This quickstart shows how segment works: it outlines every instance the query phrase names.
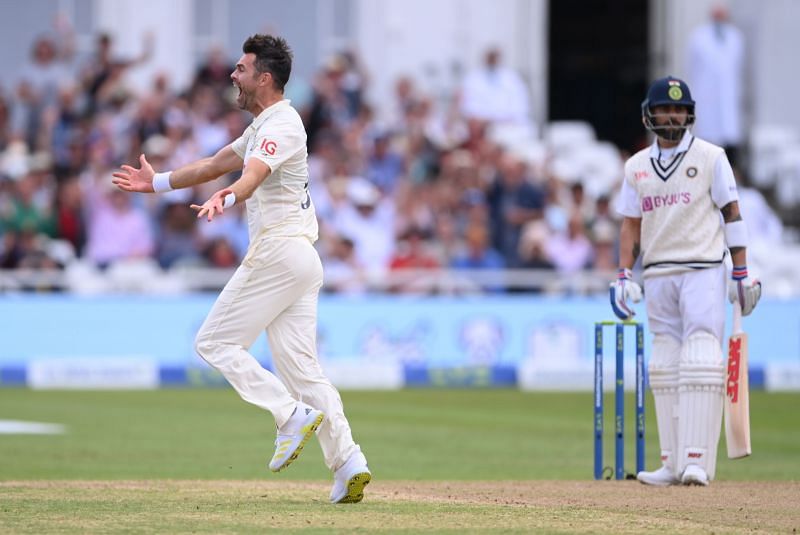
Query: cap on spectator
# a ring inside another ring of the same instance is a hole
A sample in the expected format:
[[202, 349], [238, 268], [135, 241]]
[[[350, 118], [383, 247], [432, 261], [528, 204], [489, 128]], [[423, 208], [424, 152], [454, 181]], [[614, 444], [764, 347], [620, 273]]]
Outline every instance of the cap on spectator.
[[352, 177], [347, 187], [347, 196], [354, 205], [359, 206], [372, 206], [376, 204], [380, 198], [380, 193], [375, 186], [363, 177]]
[[29, 172], [29, 161], [27, 144], [23, 141], [18, 140], [10, 142], [5, 150], [0, 156], [0, 173], [5, 175], [14, 180], [18, 180]]

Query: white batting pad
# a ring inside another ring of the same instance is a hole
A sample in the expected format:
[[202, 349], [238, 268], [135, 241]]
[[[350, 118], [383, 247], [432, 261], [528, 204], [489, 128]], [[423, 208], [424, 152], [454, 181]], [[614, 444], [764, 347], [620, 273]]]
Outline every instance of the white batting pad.
[[725, 373], [720, 342], [716, 337], [707, 332], [699, 332], [691, 335], [682, 347], [679, 371], [679, 412], [678, 435], [677, 439], [678, 451], [676, 472], [680, 475], [688, 464], [694, 464], [705, 470], [709, 480], [713, 480], [716, 466], [716, 458], [722, 420]]
[[679, 371], [678, 367], [681, 348], [680, 342], [671, 336], [663, 334], [656, 334], [653, 340], [651, 357], [648, 365], [649, 383], [653, 394], [657, 423], [662, 465], [673, 472], [675, 468], [674, 455], [676, 448]]

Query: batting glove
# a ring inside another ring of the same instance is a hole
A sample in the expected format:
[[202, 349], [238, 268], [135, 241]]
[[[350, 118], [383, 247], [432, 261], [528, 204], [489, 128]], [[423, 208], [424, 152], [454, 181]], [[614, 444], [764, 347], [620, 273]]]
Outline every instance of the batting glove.
[[752, 280], [748, 278], [747, 266], [734, 266], [732, 273], [732, 277], [728, 284], [728, 298], [731, 303], [739, 303], [741, 307], [742, 315], [745, 316], [749, 315], [755, 307], [759, 300], [761, 295], [761, 283], [758, 279]]
[[618, 269], [618, 276], [617, 280], [611, 283], [609, 291], [611, 307], [616, 316], [624, 320], [631, 319], [636, 313], [627, 305], [627, 299], [636, 304], [642, 300], [642, 290], [641, 286], [632, 280], [632, 273], [630, 269], [624, 268]]

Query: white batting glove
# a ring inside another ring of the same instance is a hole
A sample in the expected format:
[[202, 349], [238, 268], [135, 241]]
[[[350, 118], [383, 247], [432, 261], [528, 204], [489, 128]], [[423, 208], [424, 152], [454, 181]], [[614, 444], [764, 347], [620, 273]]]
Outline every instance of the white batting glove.
[[612, 309], [616, 316], [623, 320], [627, 320], [635, 316], [635, 312], [628, 306], [627, 300], [636, 303], [640, 302], [643, 294], [641, 286], [632, 280], [632, 273], [630, 269], [624, 268], [618, 270], [618, 279], [610, 284], [610, 301]]
[[752, 312], [759, 300], [761, 295], [761, 284], [760, 280], [748, 278], [747, 266], [734, 266], [732, 273], [732, 277], [728, 284], [728, 297], [730, 302], [734, 303], [738, 302], [741, 306], [742, 316], [747, 316]]

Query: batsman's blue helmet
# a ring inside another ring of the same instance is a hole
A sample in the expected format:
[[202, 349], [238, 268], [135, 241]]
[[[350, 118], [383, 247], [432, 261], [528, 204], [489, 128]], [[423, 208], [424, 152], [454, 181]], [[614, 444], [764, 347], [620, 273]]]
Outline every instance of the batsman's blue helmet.
[[[656, 135], [665, 139], [672, 140], [680, 139], [687, 128], [693, 124], [695, 119], [695, 102], [692, 98], [688, 85], [682, 80], [673, 76], [667, 76], [653, 82], [649, 88], [645, 99], [641, 105], [643, 121], [646, 127]], [[674, 105], [686, 107], [688, 112], [686, 123], [682, 125], [669, 124], [663, 125], [656, 125], [653, 119], [652, 107]]]

